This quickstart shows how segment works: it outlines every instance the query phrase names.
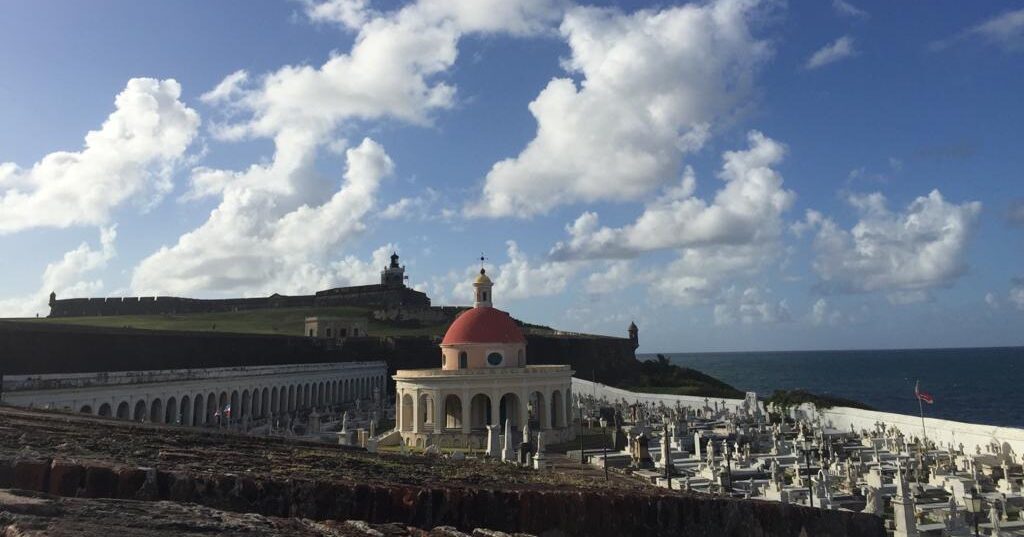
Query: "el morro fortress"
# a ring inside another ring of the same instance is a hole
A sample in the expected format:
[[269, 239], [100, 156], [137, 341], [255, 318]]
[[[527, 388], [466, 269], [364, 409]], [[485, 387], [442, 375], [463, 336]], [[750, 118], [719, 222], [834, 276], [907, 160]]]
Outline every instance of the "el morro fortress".
[[381, 282], [377, 284], [334, 288], [320, 291], [312, 295], [287, 296], [276, 293], [268, 297], [213, 299], [200, 299], [164, 296], [144, 297], [78, 298], [58, 299], [55, 293], [50, 293], [50, 317], [69, 317], [178, 314], [225, 312], [280, 308], [312, 308], [346, 306], [366, 307], [381, 311], [405, 310], [416, 311], [430, 310], [431, 302], [425, 293], [406, 287], [405, 267], [399, 264], [399, 257], [396, 253], [391, 256], [391, 262], [381, 273]]

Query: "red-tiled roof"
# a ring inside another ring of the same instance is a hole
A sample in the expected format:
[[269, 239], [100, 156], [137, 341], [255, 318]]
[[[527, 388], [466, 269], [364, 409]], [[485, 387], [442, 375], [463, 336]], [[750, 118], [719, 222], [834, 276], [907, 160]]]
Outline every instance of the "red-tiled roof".
[[466, 343], [525, 343], [525, 338], [516, 323], [506, 312], [490, 307], [476, 307], [461, 314], [450, 326], [443, 340], [442, 345]]

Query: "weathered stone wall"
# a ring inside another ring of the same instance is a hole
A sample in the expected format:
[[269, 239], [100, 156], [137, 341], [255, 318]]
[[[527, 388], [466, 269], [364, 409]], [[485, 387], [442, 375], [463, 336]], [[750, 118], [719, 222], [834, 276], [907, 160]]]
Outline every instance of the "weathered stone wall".
[[[200, 368], [378, 360], [386, 361], [392, 375], [397, 369], [440, 368], [440, 338], [427, 336], [346, 338], [338, 347], [325, 341], [310, 337], [228, 333], [159, 331], [0, 321], [0, 347], [5, 355], [0, 367], [0, 373], [15, 374], [78, 373], [109, 371]], [[587, 338], [528, 334], [527, 348], [528, 364], [569, 364], [582, 378], [591, 378], [595, 373], [599, 382], [614, 383], [626, 382], [635, 373], [637, 364], [629, 339], [600, 337]]]
[[126, 297], [57, 299], [52, 302], [50, 317], [109, 316], [134, 315], [177, 314], [239, 311], [259, 309], [346, 306], [360, 306], [374, 308], [430, 308], [430, 299], [424, 293], [402, 286], [365, 285], [332, 289], [318, 292], [314, 295], [286, 296], [276, 294], [269, 297], [217, 299], [199, 299], [176, 297]]
[[374, 523], [397, 522], [424, 528], [447, 525], [465, 529], [484, 527], [510, 532], [521, 531], [543, 535], [600, 536], [624, 536], [885, 537], [881, 518], [852, 512], [828, 511], [770, 502], [726, 499], [698, 495], [625, 493], [561, 490], [494, 490], [465, 487], [430, 487], [322, 481], [257, 479], [233, 474], [169, 472], [154, 468], [143, 468], [44, 458], [19, 459], [0, 459], [0, 488], [15, 488], [71, 497], [184, 501], [235, 512], [253, 512], [271, 516], [337, 520], [358, 519]]
[[18, 374], [77, 373], [165, 369], [186, 369], [351, 361], [348, 355], [316, 338], [249, 334], [229, 334], [206, 332], [186, 332], [122, 329], [20, 322], [0, 322], [0, 347], [4, 356], [0, 362], [0, 373], [11, 375]]

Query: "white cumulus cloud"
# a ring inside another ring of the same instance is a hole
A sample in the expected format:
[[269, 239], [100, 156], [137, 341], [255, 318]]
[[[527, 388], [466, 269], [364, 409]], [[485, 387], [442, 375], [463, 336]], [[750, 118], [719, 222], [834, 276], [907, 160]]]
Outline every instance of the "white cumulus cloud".
[[783, 232], [782, 214], [790, 208], [796, 195], [783, 187], [783, 177], [772, 167], [780, 163], [785, 154], [785, 146], [756, 131], [748, 133], [749, 146], [746, 150], [724, 152], [722, 169], [717, 176], [725, 183], [710, 202], [695, 196], [696, 180], [692, 170], [688, 169], [680, 185], [670, 189], [647, 207], [634, 223], [620, 228], [601, 227], [597, 215], [591, 212], [583, 213], [568, 229], [570, 240], [556, 244], [551, 253], [554, 259], [629, 258], [645, 252], [663, 249], [755, 244], [775, 241]]
[[806, 227], [817, 230], [814, 242], [816, 256], [813, 267], [821, 279], [821, 288], [831, 292], [884, 292], [895, 304], [925, 300], [931, 289], [950, 286], [967, 271], [966, 251], [981, 208], [980, 202], [951, 203], [946, 201], [938, 190], [934, 190], [926, 196], [918, 197], [902, 211], [894, 212], [888, 209], [885, 197], [879, 193], [849, 196], [848, 201], [859, 212], [859, 221], [849, 230], [843, 229], [832, 220], [812, 211], [807, 214]]
[[131, 200], [144, 207], [154, 204], [172, 189], [172, 173], [194, 138], [200, 122], [199, 115], [180, 101], [181, 87], [175, 80], [133, 78], [115, 100], [115, 109], [98, 130], [90, 131], [85, 137], [84, 147], [78, 152], [61, 151], [48, 154], [30, 168], [24, 169], [13, 163], [0, 163], [0, 235], [40, 227], [102, 226], [108, 224], [113, 210]]
[[790, 310], [785, 299], [775, 301], [770, 298], [770, 291], [766, 292], [756, 287], [749, 287], [741, 290], [735, 287], [730, 287], [723, 292], [721, 300], [714, 308], [714, 324], [721, 325], [767, 323], [774, 323], [787, 322], [791, 320]]
[[768, 42], [754, 37], [751, 30], [763, 11], [763, 3], [753, 0], [719, 0], [703, 4], [693, 4], [627, 14], [615, 9], [575, 7], [567, 12], [559, 29], [572, 54], [562, 63], [567, 70], [583, 79], [578, 83], [569, 77], [553, 78], [528, 107], [537, 122], [537, 133], [519, 155], [496, 163], [487, 175], [481, 198], [467, 205], [468, 214], [480, 216], [531, 216], [567, 203], [640, 198], [676, 175], [684, 155], [702, 147], [715, 123], [734, 115], [742, 100], [750, 95], [757, 68], [772, 54]]
[[345, 276], [327, 268], [331, 252], [360, 234], [364, 227], [363, 220], [375, 205], [377, 191], [381, 181], [392, 173], [393, 164], [381, 145], [365, 138], [360, 145], [346, 151], [347, 167], [341, 187], [320, 205], [306, 204], [295, 194], [296, 186], [310, 176], [315, 144], [303, 144], [298, 154], [283, 155], [280, 150], [273, 163], [236, 173], [223, 190], [223, 199], [204, 224], [180, 237], [174, 246], [163, 247], [140, 263], [133, 274], [132, 287], [139, 294], [181, 294], [235, 291], [254, 294], [306, 292], [334, 284]]
[[104, 286], [102, 279], [81, 279], [87, 274], [105, 268], [110, 260], [116, 256], [115, 240], [117, 235], [116, 225], [100, 229], [100, 249], [95, 249], [84, 242], [74, 249], [65, 253], [59, 261], [48, 264], [43, 273], [41, 285], [37, 291], [26, 296], [0, 299], [0, 317], [28, 317], [37, 314], [45, 316], [48, 311], [47, 301], [51, 292], [55, 292], [58, 297], [80, 297], [94, 295], [103, 290]]

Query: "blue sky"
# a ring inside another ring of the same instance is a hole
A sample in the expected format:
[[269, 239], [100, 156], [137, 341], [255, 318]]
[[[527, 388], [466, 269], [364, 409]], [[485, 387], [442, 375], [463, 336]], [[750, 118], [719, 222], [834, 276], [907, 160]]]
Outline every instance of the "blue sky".
[[631, 319], [641, 327], [641, 351], [867, 348], [1024, 344], [1024, 153], [1018, 127], [1024, 123], [1024, 9], [1014, 2], [783, 2], [740, 0], [693, 3], [421, 0], [409, 3], [335, 0], [321, 2], [9, 3], [0, 10], [0, 239], [0, 316], [43, 314], [50, 289], [62, 297], [111, 295], [258, 296], [374, 281], [390, 249], [399, 249], [414, 284], [445, 305], [468, 303], [468, 277], [482, 251], [495, 278], [497, 304], [520, 318], [571, 330], [622, 335]]

